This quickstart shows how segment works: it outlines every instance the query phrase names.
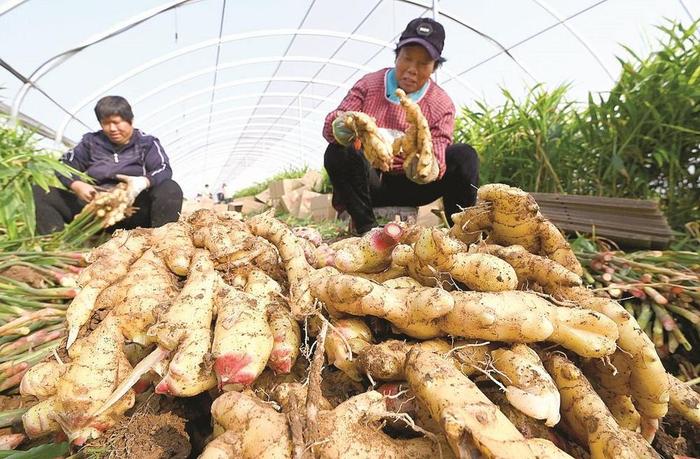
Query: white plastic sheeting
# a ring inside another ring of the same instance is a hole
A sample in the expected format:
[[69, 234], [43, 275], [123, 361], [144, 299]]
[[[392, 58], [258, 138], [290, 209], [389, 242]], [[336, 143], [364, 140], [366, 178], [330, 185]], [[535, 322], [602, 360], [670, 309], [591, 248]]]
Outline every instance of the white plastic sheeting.
[[334, 108], [361, 74], [393, 64], [393, 46], [408, 20], [420, 16], [435, 17], [446, 27], [445, 66], [434, 76], [460, 107], [481, 98], [492, 104], [500, 103], [502, 86], [518, 96], [538, 82], [551, 87], [568, 82], [572, 99], [584, 100], [588, 92], [603, 92], [610, 88], [620, 69], [616, 57], [625, 55], [621, 43], [643, 56], [653, 48], [658, 32], [655, 27], [673, 20], [688, 24], [700, 16], [700, 0], [494, 0], [487, 2], [456, 0], [254, 0], [131, 0], [116, 2], [85, 0], [0, 0], [0, 59], [15, 72], [0, 67], [0, 101], [56, 131], [57, 135], [77, 140], [87, 131], [100, 129], [92, 111], [97, 98], [109, 94], [123, 95], [133, 103], [136, 127], [159, 137], [171, 158], [175, 177], [190, 197], [208, 185], [215, 190], [225, 181], [230, 189], [242, 188], [287, 168], [303, 166], [321, 167], [325, 143], [320, 133], [325, 114]]

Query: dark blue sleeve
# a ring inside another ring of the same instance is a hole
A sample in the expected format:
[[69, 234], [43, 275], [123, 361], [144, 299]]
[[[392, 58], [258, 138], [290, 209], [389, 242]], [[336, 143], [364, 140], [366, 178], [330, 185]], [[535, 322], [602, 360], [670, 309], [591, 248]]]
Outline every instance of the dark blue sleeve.
[[151, 186], [155, 186], [172, 177], [172, 171], [169, 163], [169, 159], [158, 139], [152, 136], [152, 141], [146, 153], [144, 160], [145, 164], [146, 175], [149, 179]]
[[[90, 150], [90, 141], [84, 136], [83, 138], [73, 149], [69, 150], [62, 156], [61, 161], [66, 164], [81, 172], [85, 172], [89, 166]], [[68, 188], [72, 182], [79, 179], [79, 177], [72, 175], [69, 177], [63, 175], [57, 174], [59, 181]]]

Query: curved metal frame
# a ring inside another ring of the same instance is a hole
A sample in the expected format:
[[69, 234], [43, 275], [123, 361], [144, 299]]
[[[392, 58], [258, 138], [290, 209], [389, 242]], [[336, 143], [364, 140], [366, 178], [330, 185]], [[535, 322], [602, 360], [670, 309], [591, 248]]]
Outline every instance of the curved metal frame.
[[[192, 158], [197, 158], [201, 156], [212, 155], [217, 155], [225, 152], [228, 159], [243, 156], [249, 154], [254, 154], [246, 158], [254, 163], [260, 159], [267, 158], [274, 159], [282, 165], [285, 165], [297, 162], [299, 158], [292, 158], [287, 155], [288, 150], [277, 146], [272, 146], [262, 150], [253, 148], [254, 145], [247, 145], [237, 150], [232, 150], [228, 144], [219, 144], [216, 148], [207, 152], [203, 151], [195, 153], [198, 150], [193, 150], [188, 153], [189, 157], [188, 161], [192, 161]], [[216, 166], [212, 166], [211, 169], [215, 169], [223, 172], [222, 166], [217, 164]], [[173, 166], [177, 166], [180, 162], [173, 162]], [[194, 173], [199, 173], [199, 171], [191, 171]]]
[[[299, 128], [306, 133], [318, 135], [319, 132], [306, 126], [300, 126], [296, 124], [257, 123], [249, 123], [247, 124], [239, 124], [222, 126], [218, 129], [212, 129], [208, 132], [210, 136], [225, 132], [230, 132], [236, 129], [247, 126], [255, 128], [269, 128], [277, 126], [284, 128], [290, 128], [289, 130], [277, 132], [286, 137], [291, 134], [295, 134], [295, 128]], [[175, 139], [167, 141], [168, 150], [177, 144], [179, 148], [182, 144], [181, 141], [184, 141], [203, 138], [203, 135], [195, 136], [182, 135]], [[218, 125], [224, 123], [216, 123]], [[162, 141], [161, 143], [167, 143]]]
[[[110, 37], [118, 34], [165, 11], [189, 2], [193, 0], [174, 0], [142, 12], [124, 21], [117, 23], [103, 32], [92, 36], [75, 47], [55, 55], [50, 58], [33, 71], [28, 78], [29, 82], [24, 84], [17, 93], [13, 101], [11, 116], [13, 120], [18, 116], [22, 102], [27, 93], [36, 82], [44, 76], [67, 60], [83, 50]], [[75, 110], [70, 112], [75, 115]]]
[[589, 52], [613, 83], [615, 82], [615, 78], [602, 61], [598, 53], [594, 51], [593, 47], [567, 23], [566, 19], [554, 11], [552, 8], [545, 4], [543, 0], [531, 0], [553, 17], [574, 36], [577, 41]]
[[[148, 114], [149, 118], [153, 116], [154, 113], [158, 113], [183, 102], [188, 99], [210, 92], [213, 87], [207, 87], [205, 88], [192, 91], [179, 98], [172, 101], [160, 107], [157, 111], [151, 112]], [[276, 81], [284, 81], [303, 82], [315, 84], [323, 84], [329, 86], [334, 86], [340, 88], [345, 88], [349, 89], [350, 85], [342, 83], [338, 83], [329, 81], [303, 77], [293, 77], [289, 78], [281, 77], [276, 77]], [[271, 77], [259, 77], [261, 78], [239, 79], [223, 84], [217, 85], [216, 89], [223, 89], [251, 83], [260, 83], [270, 81]], [[190, 111], [182, 112], [182, 113], [186, 114]]]
[[[265, 140], [258, 143], [257, 139], [246, 139], [238, 144], [242, 149], [247, 149], [254, 151], [258, 154], [264, 155], [268, 152], [274, 150], [280, 153], [274, 157], [281, 160], [284, 159], [295, 160], [302, 159], [309, 153], [314, 153], [319, 150], [313, 149], [309, 149], [305, 151], [292, 151], [280, 145], [279, 140]], [[208, 150], [202, 146], [193, 146], [186, 154], [189, 156], [178, 158], [173, 158], [172, 163], [176, 165], [183, 161], [190, 162], [201, 156], [208, 157], [215, 157], [215, 150]], [[232, 140], [226, 138], [207, 144], [229, 152], [225, 159], [228, 161], [233, 154], [237, 151], [233, 142], [238, 139]], [[217, 167], [223, 171], [223, 165], [218, 163]]]
[[[327, 30], [305, 29], [268, 29], [264, 30], [229, 35], [222, 37], [202, 41], [151, 60], [125, 72], [119, 77], [110, 81], [72, 107], [69, 111], [74, 114], [101, 95], [118, 85], [149, 69], [173, 59], [182, 56], [213, 46], [217, 46], [223, 43], [259, 38], [294, 35], [329, 37], [343, 38], [387, 47], [392, 46], [385, 42], [369, 37]], [[23, 96], [13, 103], [13, 112], [16, 106], [18, 112], [22, 102]], [[64, 120], [59, 129], [61, 133], [65, 130], [65, 126], [70, 122], [70, 118]]]
[[336, 65], [366, 71], [370, 70], [367, 66], [355, 64], [347, 61], [334, 59], [318, 58], [311, 56], [270, 56], [268, 57], [253, 58], [236, 61], [232, 61], [209, 67], [193, 72], [184, 75], [174, 79], [168, 80], [162, 85], [134, 99], [134, 104], [138, 104], [144, 100], [171, 87], [189, 80], [215, 72], [238, 67], [246, 65], [289, 61], [292, 62], [316, 63]]
[[[387, 48], [393, 48], [395, 44], [357, 34], [350, 34], [328, 30], [306, 29], [270, 29], [225, 36], [220, 39], [213, 39], [200, 42], [149, 61], [126, 72], [121, 76], [107, 83], [72, 107], [69, 111], [74, 114], [101, 95], [123, 82], [151, 68], [175, 58], [212, 46], [230, 42], [254, 38], [263, 38], [276, 36], [297, 35], [308, 36], [333, 37], [373, 44]], [[479, 94], [470, 85], [454, 73], [450, 77], [458, 81], [475, 94]], [[56, 133], [62, 135], [70, 121], [72, 117], [66, 117]], [[21, 106], [23, 96], [16, 99], [13, 103], [13, 111]], [[445, 73], [449, 71], [444, 68]]]
[[[106, 90], [154, 66], [180, 56], [211, 46], [217, 46], [230, 41], [286, 35], [306, 35], [341, 38], [376, 44], [385, 47], [393, 47], [394, 43], [387, 43], [373, 38], [355, 34], [348, 34], [325, 30], [305, 29], [271, 29], [227, 36], [211, 40], [206, 40], [147, 62], [134, 69], [122, 78], [111, 81], [115, 84]], [[15, 118], [19, 111], [23, 101], [32, 84], [59, 66], [67, 59], [84, 49], [108, 38], [169, 9], [178, 7], [193, 0], [172, 0], [131, 17], [90, 38], [77, 47], [54, 56], [36, 69], [30, 76], [30, 82], [24, 85], [17, 93], [13, 102], [12, 113]], [[533, 0], [537, 5], [559, 21], [594, 58], [610, 78], [614, 79], [598, 55], [582, 36], [567, 24], [568, 18], [563, 18], [541, 0]], [[442, 16], [478, 33], [459, 17], [445, 10], [438, 10], [436, 0], [429, 1], [415, 0], [399, 0], [403, 3], [410, 4], [433, 10], [433, 16]], [[94, 96], [78, 108], [70, 111], [69, 115], [56, 133], [56, 141], [60, 140], [73, 115], [97, 96]], [[28, 0], [7, 0], [0, 8], [0, 16], [27, 1]], [[456, 80], [473, 93], [478, 94], [467, 83], [460, 78], [460, 74], [454, 74], [446, 69], [442, 69], [450, 77], [448, 81]], [[222, 68], [218, 66], [209, 72], [201, 71], [189, 74], [193, 79], [195, 73], [202, 76]], [[145, 98], [170, 87], [161, 86], [146, 94]], [[507, 49], [494, 40], [481, 35], [497, 45], [503, 53], [509, 54]], [[289, 56], [280, 56], [276, 62], [293, 59]], [[224, 86], [212, 85], [204, 91], [210, 91]], [[310, 58], [317, 62], [326, 62], [332, 59]], [[529, 71], [516, 61], [516, 62], [526, 74], [530, 75]], [[173, 81], [181, 81], [189, 75], [185, 75]], [[148, 115], [153, 116], [162, 111], [162, 109]], [[207, 106], [212, 107], [217, 102], [213, 101]], [[246, 84], [241, 80], [234, 80], [240, 84]], [[300, 92], [297, 97], [304, 97]], [[679, 0], [680, 4], [684, 6], [683, 1]], [[308, 114], [303, 116], [305, 120]], [[685, 7], [686, 13], [690, 14]]]
[[[240, 124], [229, 128], [225, 128], [214, 130], [199, 136], [191, 138], [181, 137], [184, 142], [174, 141], [168, 142], [168, 150], [178, 152], [182, 151], [192, 145], [196, 145], [203, 140], [207, 142], [213, 139], [219, 138], [223, 133], [228, 135], [249, 133], [254, 134], [269, 132], [269, 129], [254, 129], [261, 127], [269, 128], [273, 126], [272, 124]], [[265, 137], [279, 141], [289, 139], [290, 135], [297, 135], [298, 131], [291, 130], [278, 133], [273, 133], [274, 137]], [[314, 143], [309, 142], [300, 144], [294, 139], [290, 139], [290, 144], [292, 143], [297, 147], [303, 146], [311, 148], [324, 144], [319, 140]], [[309, 128], [300, 129], [301, 131], [308, 134], [313, 133], [319, 135], [318, 131]], [[179, 156], [176, 152], [169, 156]], [[245, 127], [250, 126], [254, 128], [249, 130]], [[236, 138], [243, 138], [242, 135]], [[178, 145], [174, 149], [173, 145]]]
[[[249, 120], [256, 119], [254, 120], [271, 119], [275, 119], [297, 121], [298, 123], [298, 118], [290, 116], [264, 115], [255, 115], [248, 117], [244, 116], [236, 117], [232, 117], [221, 119], [211, 123], [211, 126], [217, 126], [224, 123], [240, 121]], [[294, 127], [300, 125], [299, 124], [291, 125], [285, 124], [280, 126], [289, 126]], [[166, 137], [162, 137], [162, 139], [166, 139]]]
[[[279, 104], [263, 104], [261, 105], [240, 106], [222, 110], [216, 111], [211, 114], [212, 117], [219, 116], [223, 114], [232, 113], [240, 111], [250, 110], [255, 108], [270, 109], [279, 109], [286, 108], [286, 106]], [[171, 130], [159, 135], [159, 137], [167, 138], [172, 132], [191, 126], [197, 122], [205, 119], [209, 119], [210, 114], [204, 115], [192, 118], [183, 123], [179, 124], [176, 129], [171, 129]], [[312, 113], [320, 115], [324, 117], [328, 113], [314, 108], [304, 108], [303, 112], [307, 113]], [[275, 114], [270, 116], [276, 116]]]
[[235, 151], [239, 143], [254, 146], [259, 146], [261, 151], [270, 146], [284, 145], [287, 152], [285, 156], [295, 157], [299, 158], [309, 154], [314, 154], [319, 152], [325, 150], [321, 145], [304, 145], [302, 146], [288, 142], [284, 142], [285, 137], [267, 137], [261, 140], [257, 137], [242, 136], [234, 139], [224, 136], [221, 136], [211, 139], [204, 143], [193, 143], [182, 147], [181, 154], [172, 156], [171, 160], [192, 160], [187, 155], [196, 150], [206, 150], [212, 145], [217, 145], [229, 140], [231, 144], [231, 151]]
[[2, 5], [0, 5], [0, 16], [1, 16], [24, 3], [29, 0], [8, 0]]
[[[186, 115], [202, 109], [206, 109], [226, 102], [230, 102], [243, 99], [259, 97], [263, 96], [268, 97], [285, 97], [318, 100], [324, 102], [336, 102], [336, 99], [322, 96], [301, 94], [290, 92], [271, 92], [267, 93], [261, 92], [254, 93], [228, 97], [216, 100], [213, 104], [211, 103], [202, 104], [192, 107], [188, 110], [180, 113], [151, 127], [150, 130], [153, 132], [172, 121], [176, 121]], [[150, 117], [147, 115], [143, 117], [139, 117], [140, 124]], [[150, 113], [159, 113], [160, 111]]]

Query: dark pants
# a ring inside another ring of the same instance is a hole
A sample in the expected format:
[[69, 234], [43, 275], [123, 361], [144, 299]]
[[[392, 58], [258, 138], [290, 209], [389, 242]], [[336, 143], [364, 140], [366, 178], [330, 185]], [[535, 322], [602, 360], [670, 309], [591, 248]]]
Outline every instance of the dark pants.
[[334, 189], [333, 204], [337, 209], [347, 210], [353, 220], [357, 232], [362, 234], [377, 224], [372, 207], [393, 206], [418, 206], [428, 204], [442, 197], [448, 224], [452, 224], [451, 215], [461, 208], [475, 205], [479, 178], [479, 159], [475, 150], [467, 144], [453, 144], [446, 149], [446, 172], [440, 180], [422, 185], [412, 182], [403, 174], [393, 174], [383, 173], [370, 167], [362, 152], [336, 144], [329, 144], [324, 156], [324, 165]]
[[[173, 180], [167, 180], [158, 185], [148, 188], [137, 196], [133, 206], [138, 208], [137, 212], [108, 229], [132, 229], [138, 227], [158, 227], [170, 222], [177, 221], [182, 207], [183, 193], [179, 185]], [[42, 235], [59, 231], [81, 211], [85, 204], [74, 193], [70, 191], [52, 187], [46, 192], [38, 186], [34, 186], [33, 191], [36, 210], [36, 225], [37, 233]]]

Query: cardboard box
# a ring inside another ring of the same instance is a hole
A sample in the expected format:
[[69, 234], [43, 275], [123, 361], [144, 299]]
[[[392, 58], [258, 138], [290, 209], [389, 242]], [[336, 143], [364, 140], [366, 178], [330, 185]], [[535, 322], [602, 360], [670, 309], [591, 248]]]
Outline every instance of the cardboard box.
[[441, 198], [431, 203], [417, 208], [416, 220], [416, 224], [420, 226], [427, 227], [439, 226], [443, 223], [441, 219], [431, 211], [435, 209], [443, 210], [442, 200]]
[[298, 212], [302, 194], [303, 190], [299, 189], [289, 191], [274, 202], [276, 207], [277, 208], [282, 211], [287, 212], [294, 216], [296, 216]]
[[332, 204], [332, 194], [321, 194], [321, 195], [309, 198], [309, 209], [311, 220], [318, 221], [335, 220], [337, 217], [337, 213]]
[[268, 189], [269, 191], [269, 197], [272, 201], [281, 199], [284, 195], [305, 185], [300, 179], [283, 179], [271, 182]]
[[311, 200], [318, 197], [323, 195], [310, 190], [304, 189], [301, 194], [300, 199], [299, 206], [297, 210], [297, 214], [293, 216], [303, 219], [311, 217]]
[[258, 201], [254, 196], [248, 196], [244, 197], [237, 198], [230, 203], [228, 207], [230, 211], [231, 210], [239, 212], [245, 215], [260, 213], [262, 211], [270, 207], [263, 203]]
[[308, 170], [300, 179], [305, 187], [311, 190], [316, 191], [320, 189], [323, 180], [323, 176], [321, 172], [316, 170]]
[[268, 188], [254, 196], [257, 201], [258, 201], [267, 205], [270, 205], [270, 193], [269, 188]]

